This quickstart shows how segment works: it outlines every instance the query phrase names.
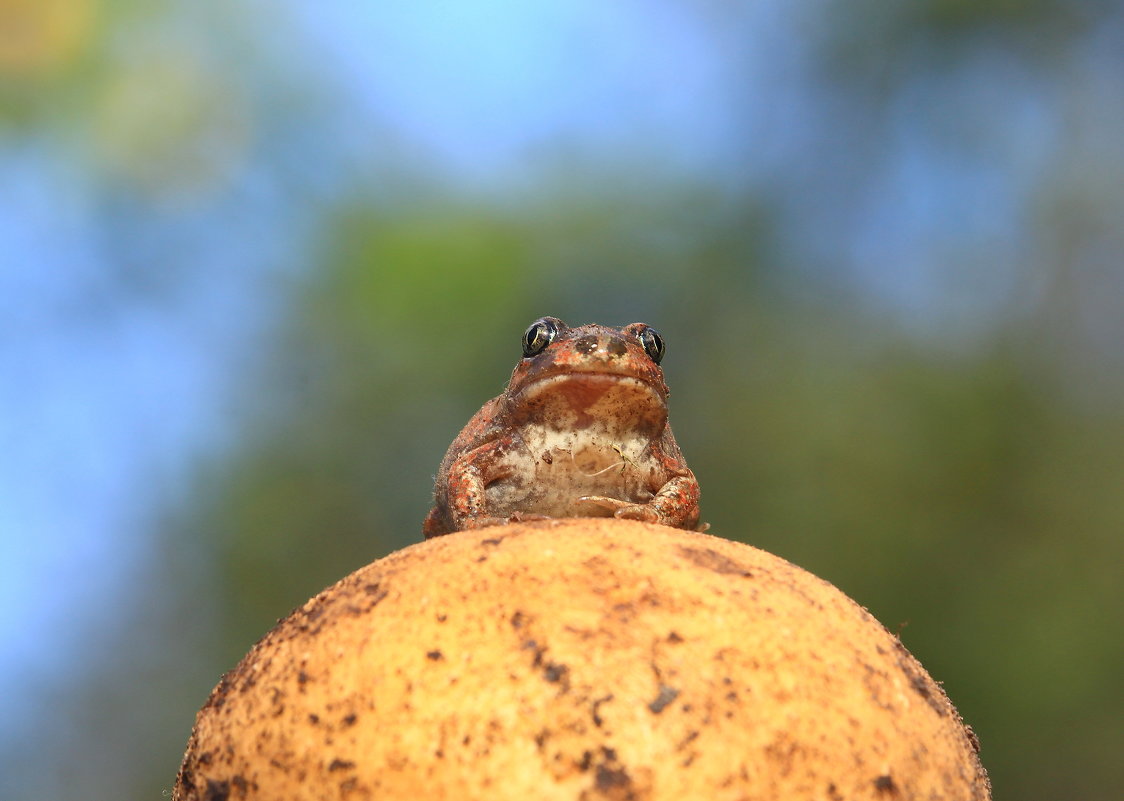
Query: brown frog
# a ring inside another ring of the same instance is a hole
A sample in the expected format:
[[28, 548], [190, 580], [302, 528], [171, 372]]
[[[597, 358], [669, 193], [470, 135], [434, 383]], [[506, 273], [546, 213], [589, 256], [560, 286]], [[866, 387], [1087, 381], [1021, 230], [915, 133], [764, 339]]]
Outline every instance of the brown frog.
[[619, 329], [594, 324], [571, 328], [555, 317], [544, 317], [532, 323], [522, 337], [523, 354], [504, 393], [486, 403], [451, 444], [436, 475], [435, 504], [422, 526], [425, 538], [512, 521], [560, 517], [620, 517], [688, 529], [698, 528], [700, 489], [668, 425], [668, 390], [659, 364], [665, 351], [662, 337], [649, 325], [634, 323]]

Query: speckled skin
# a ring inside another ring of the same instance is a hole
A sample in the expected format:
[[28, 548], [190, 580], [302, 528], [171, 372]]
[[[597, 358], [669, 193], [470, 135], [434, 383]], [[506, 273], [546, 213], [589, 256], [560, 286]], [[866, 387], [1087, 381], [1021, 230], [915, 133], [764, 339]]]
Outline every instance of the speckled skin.
[[699, 486], [682, 455], [668, 422], [668, 388], [655, 358], [662, 354], [662, 343], [649, 327], [639, 322], [618, 329], [592, 324], [573, 328], [549, 316], [533, 323], [525, 338], [537, 330], [549, 344], [517, 363], [506, 391], [483, 406], [452, 443], [441, 464], [435, 481], [435, 504], [422, 526], [425, 538], [513, 521], [565, 517], [617, 517], [687, 529], [699, 527]]

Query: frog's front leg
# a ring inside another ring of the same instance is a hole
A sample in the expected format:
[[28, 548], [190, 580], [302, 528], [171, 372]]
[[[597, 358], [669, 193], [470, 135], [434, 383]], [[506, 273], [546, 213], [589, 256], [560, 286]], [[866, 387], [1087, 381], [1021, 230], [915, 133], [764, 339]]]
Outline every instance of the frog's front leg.
[[502, 476], [497, 475], [498, 458], [502, 451], [499, 440], [494, 440], [462, 454], [449, 465], [444, 492], [452, 531], [479, 528], [502, 523], [507, 521], [487, 514], [486, 486]]

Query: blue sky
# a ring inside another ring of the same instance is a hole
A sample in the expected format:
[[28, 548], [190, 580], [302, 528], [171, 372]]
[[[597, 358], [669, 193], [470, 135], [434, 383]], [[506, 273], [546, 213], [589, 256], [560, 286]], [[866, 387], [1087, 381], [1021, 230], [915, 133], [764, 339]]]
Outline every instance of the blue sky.
[[558, 147], [614, 147], [623, 141], [661, 153], [674, 165], [691, 168], [712, 166], [731, 130], [730, 109], [721, 103], [729, 83], [722, 52], [713, 46], [713, 31], [703, 27], [703, 18], [672, 2], [614, 4], [549, 2], [529, 4], [493, 0], [432, 5], [391, 4], [374, 13], [357, 11], [355, 4], [296, 7], [299, 24], [326, 73], [343, 88], [357, 116], [392, 127], [421, 152], [442, 159], [444, 167], [473, 180], [485, 180], [494, 173], [508, 174], [518, 163]]

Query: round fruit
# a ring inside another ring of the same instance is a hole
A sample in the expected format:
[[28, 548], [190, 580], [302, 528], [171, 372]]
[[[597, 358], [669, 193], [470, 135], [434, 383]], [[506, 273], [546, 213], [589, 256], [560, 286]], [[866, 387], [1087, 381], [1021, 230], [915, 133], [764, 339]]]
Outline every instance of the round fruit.
[[198, 716], [173, 796], [181, 801], [356, 799], [801, 799], [990, 799], [975, 739], [941, 689], [904, 647], [869, 614], [827, 582], [759, 549], [704, 534], [622, 520], [590, 518], [513, 524], [439, 537], [387, 556], [349, 575], [282, 620], [217, 686]]

